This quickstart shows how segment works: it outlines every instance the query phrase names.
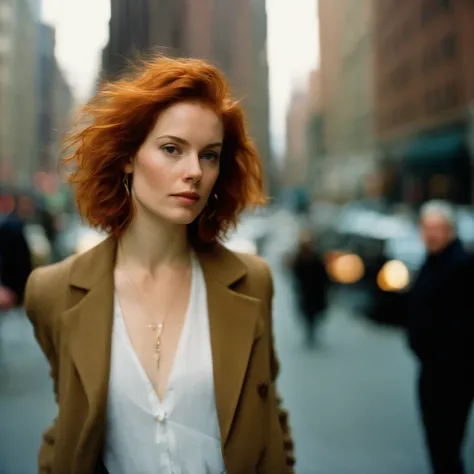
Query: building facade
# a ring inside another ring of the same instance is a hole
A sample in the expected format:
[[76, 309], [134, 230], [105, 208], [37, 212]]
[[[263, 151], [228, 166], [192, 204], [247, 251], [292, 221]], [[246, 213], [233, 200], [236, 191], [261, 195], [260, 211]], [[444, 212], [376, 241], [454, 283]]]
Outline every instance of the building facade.
[[[158, 1], [144, 0], [111, 0], [110, 41], [103, 54], [103, 78], [112, 78], [127, 65], [127, 59], [133, 59], [140, 53], [160, 52], [173, 56], [196, 57], [206, 59], [220, 68], [228, 78], [235, 96], [240, 99], [247, 113], [250, 131], [261, 155], [267, 177], [271, 162], [269, 122], [268, 67], [266, 51], [266, 17], [265, 0], [162, 0]], [[267, 182], [267, 186], [271, 193], [271, 184]]]
[[147, 0], [136, 0], [133, 2], [126, 0], [111, 0], [111, 14], [109, 24], [109, 41], [103, 52], [102, 59], [102, 71], [103, 79], [108, 79], [114, 77], [127, 67], [127, 60], [133, 59], [138, 52], [147, 51], [150, 45], [149, 40], [149, 14], [150, 2]]
[[41, 1], [37, 0], [0, 0], [0, 181], [19, 186], [30, 186], [34, 184], [37, 172], [42, 171], [56, 173], [61, 146], [59, 132], [69, 124], [69, 117], [73, 101], [71, 91], [58, 67], [55, 56], [55, 36], [54, 29], [40, 22]]
[[36, 10], [32, 10], [32, 4], [27, 0], [0, 0], [0, 19], [2, 23], [0, 45], [0, 74], [1, 78], [0, 105], [0, 159], [3, 178], [12, 183], [29, 184], [35, 171], [38, 158], [38, 150], [37, 115], [38, 109], [37, 86], [38, 63], [37, 58], [38, 25], [39, 19], [35, 15]]
[[38, 78], [39, 82], [38, 99], [38, 139], [39, 143], [38, 152], [38, 164], [41, 169], [45, 170], [50, 168], [53, 139], [53, 128], [52, 105], [53, 88], [51, 86], [54, 81], [54, 74], [56, 62], [55, 57], [55, 31], [50, 25], [41, 24], [39, 34], [39, 65]]
[[10, 153], [11, 148], [9, 135], [10, 129], [8, 124], [9, 110], [10, 105], [9, 96], [12, 87], [11, 68], [13, 48], [13, 29], [14, 15], [13, 4], [11, 0], [1, 0], [0, 3], [0, 182], [6, 182], [12, 177], [12, 163]]
[[62, 155], [64, 138], [66, 132], [68, 131], [73, 119], [73, 112], [75, 108], [75, 100], [71, 88], [57, 62], [55, 62], [54, 66], [52, 88], [53, 90], [51, 99], [52, 121], [52, 134], [51, 138], [52, 150], [50, 157], [50, 161], [46, 171], [55, 172], [57, 169], [58, 163]]
[[474, 57], [471, 52], [474, 41], [474, 2], [451, 0], [415, 0], [401, 4], [388, 0], [374, 4], [376, 54], [375, 58], [377, 118], [377, 136], [382, 156], [398, 174], [396, 194], [397, 198], [416, 203], [432, 197], [448, 198], [460, 203], [472, 203], [472, 151], [469, 146], [469, 135], [472, 124], [471, 112], [474, 101]]
[[306, 185], [308, 180], [309, 150], [307, 136], [306, 136], [310, 114], [308, 90], [295, 90], [292, 94], [286, 120], [286, 147], [284, 177], [284, 185], [288, 188], [302, 187]]
[[308, 101], [309, 108], [308, 115], [308, 120], [306, 132], [306, 139], [308, 150], [308, 177], [310, 184], [310, 191], [316, 200], [324, 196], [324, 191], [325, 187], [324, 180], [324, 160], [326, 155], [325, 138], [325, 127], [323, 109], [323, 100], [321, 78], [321, 69], [316, 69], [311, 71], [309, 76]]
[[349, 199], [356, 196], [366, 176], [372, 172], [375, 166], [373, 60], [373, 0], [319, 0], [318, 4], [320, 37], [322, 117], [324, 121], [325, 174], [326, 192], [338, 199]]

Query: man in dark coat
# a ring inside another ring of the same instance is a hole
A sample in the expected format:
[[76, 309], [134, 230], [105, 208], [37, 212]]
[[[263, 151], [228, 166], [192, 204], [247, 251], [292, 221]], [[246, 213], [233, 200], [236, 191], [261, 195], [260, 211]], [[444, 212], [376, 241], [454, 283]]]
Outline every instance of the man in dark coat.
[[6, 310], [22, 304], [23, 300], [25, 287], [27, 279], [32, 269], [32, 261], [30, 251], [25, 236], [24, 226], [20, 218], [14, 212], [0, 220], [0, 310]]
[[464, 249], [456, 234], [455, 214], [449, 205], [441, 201], [433, 201], [424, 206], [421, 213], [421, 233], [427, 249], [427, 256], [413, 287], [407, 296], [408, 319], [407, 324], [409, 344], [420, 363], [419, 390], [419, 405], [429, 454], [434, 474], [465, 474], [461, 453], [466, 424], [474, 395], [474, 313], [472, 309], [473, 258]]
[[301, 233], [298, 247], [294, 256], [290, 263], [293, 276], [299, 309], [305, 326], [306, 341], [309, 346], [313, 346], [316, 342], [316, 336], [317, 326], [321, 321], [327, 305], [327, 296], [329, 280], [324, 263], [316, 252], [313, 247], [313, 239], [310, 232], [306, 231]]

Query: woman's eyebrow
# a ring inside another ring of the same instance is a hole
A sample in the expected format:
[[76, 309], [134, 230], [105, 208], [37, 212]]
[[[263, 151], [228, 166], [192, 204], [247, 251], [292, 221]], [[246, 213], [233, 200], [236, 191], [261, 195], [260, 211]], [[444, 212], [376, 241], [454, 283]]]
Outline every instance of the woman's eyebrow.
[[[160, 136], [156, 139], [160, 140], [163, 139], [170, 139], [179, 143], [186, 146], [189, 146], [190, 144], [188, 141], [182, 138], [172, 135], [162, 135], [164, 136]], [[223, 143], [219, 141], [220, 142], [216, 142], [206, 145], [203, 149], [209, 148], [222, 147]]]
[[216, 143], [212, 143], [205, 146], [204, 148], [209, 148], [222, 147], [223, 145], [223, 143], [221, 142], [214, 142]]
[[160, 136], [157, 138], [158, 140], [163, 139], [170, 139], [180, 143], [184, 145], [189, 145], [189, 141], [188, 143], [186, 140], [176, 136], [170, 135], [162, 135], [164, 136]]

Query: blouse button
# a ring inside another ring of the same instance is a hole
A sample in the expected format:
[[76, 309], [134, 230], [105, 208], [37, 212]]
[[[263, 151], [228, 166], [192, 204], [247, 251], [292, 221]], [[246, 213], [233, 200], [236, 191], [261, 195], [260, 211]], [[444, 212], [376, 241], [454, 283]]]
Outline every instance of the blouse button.
[[165, 421], [165, 415], [163, 413], [159, 413], [161, 414], [158, 414], [155, 418], [156, 421], [160, 423], [164, 423]]

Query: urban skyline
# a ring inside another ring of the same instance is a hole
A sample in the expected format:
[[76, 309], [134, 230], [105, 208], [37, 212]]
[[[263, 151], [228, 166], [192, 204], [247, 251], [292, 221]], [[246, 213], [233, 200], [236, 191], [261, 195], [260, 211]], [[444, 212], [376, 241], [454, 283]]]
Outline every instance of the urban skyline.
[[[306, 86], [307, 78], [310, 70], [317, 66], [319, 61], [317, 11], [317, 0], [297, 0], [290, 5], [285, 0], [267, 0], [268, 26], [268, 44], [267, 48], [270, 72], [269, 86], [270, 98], [270, 125], [272, 146], [276, 157], [281, 157], [285, 151], [286, 117], [291, 95], [294, 89]], [[78, 2], [71, 0], [43, 0], [43, 20], [56, 28], [57, 45], [56, 54], [75, 95], [79, 102], [86, 100], [92, 92], [100, 69], [101, 50], [108, 42], [108, 22], [110, 18], [110, 3], [106, 0], [85, 0]], [[84, 37], [82, 27], [85, 21], [88, 25], [88, 34]], [[76, 41], [77, 35], [82, 35], [80, 44]]]

